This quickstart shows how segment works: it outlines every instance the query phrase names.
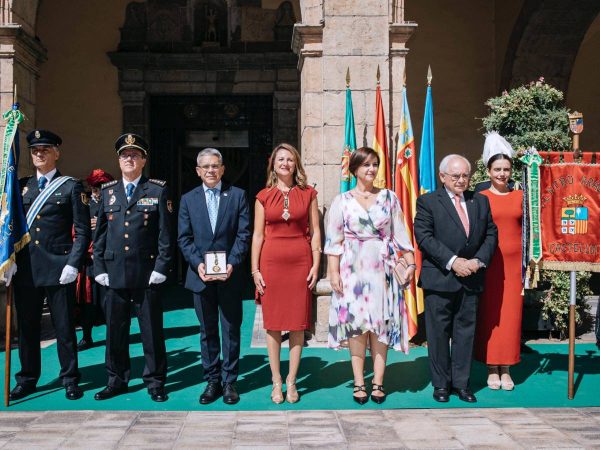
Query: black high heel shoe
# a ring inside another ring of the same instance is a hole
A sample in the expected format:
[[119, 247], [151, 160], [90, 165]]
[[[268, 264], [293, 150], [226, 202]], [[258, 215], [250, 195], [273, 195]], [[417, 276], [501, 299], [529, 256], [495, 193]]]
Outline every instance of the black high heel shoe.
[[386, 395], [384, 390], [384, 386], [373, 383], [372, 386], [372, 391], [379, 391], [384, 394], [380, 396], [375, 396], [371, 393], [371, 400], [378, 404], [379, 404], [383, 403], [386, 399], [387, 395]]
[[359, 392], [365, 392], [366, 394], [366, 390], [365, 385], [354, 385], [353, 394], [353, 398], [358, 404], [363, 405], [368, 402], [368, 395], [357, 397], [355, 394]]

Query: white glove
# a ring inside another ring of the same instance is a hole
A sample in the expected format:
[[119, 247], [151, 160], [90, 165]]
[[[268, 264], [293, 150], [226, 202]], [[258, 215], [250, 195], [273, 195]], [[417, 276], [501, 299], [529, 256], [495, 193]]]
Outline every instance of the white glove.
[[62, 285], [68, 284], [74, 282], [77, 278], [79, 272], [78, 271], [75, 267], [68, 265], [66, 265], [63, 269], [63, 270], [59, 279], [59, 283]]
[[2, 278], [1, 280], [4, 281], [7, 287], [10, 285], [11, 281], [12, 278], [17, 271], [17, 265], [18, 264], [14, 263], [3, 273]]
[[156, 284], [160, 284], [166, 281], [167, 277], [159, 272], [153, 271], [150, 276], [149, 285]]
[[108, 287], [109, 285], [109, 277], [107, 273], [104, 273], [100, 274], [95, 277], [95, 281], [99, 284], [103, 286]]

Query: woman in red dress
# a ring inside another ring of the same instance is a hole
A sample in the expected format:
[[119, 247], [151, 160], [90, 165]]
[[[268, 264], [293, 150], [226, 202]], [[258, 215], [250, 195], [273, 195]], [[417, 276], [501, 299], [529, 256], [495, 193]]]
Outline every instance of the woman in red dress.
[[485, 288], [480, 299], [475, 344], [475, 359], [488, 365], [488, 386], [492, 389], [512, 390], [515, 386], [509, 372], [509, 367], [520, 362], [521, 319], [523, 306], [521, 268], [522, 251], [521, 247], [522, 211], [523, 192], [519, 190], [511, 190], [508, 185], [512, 169], [512, 159], [504, 153], [497, 153], [491, 157], [487, 163], [488, 173], [491, 183], [490, 188], [481, 192], [489, 198], [492, 216], [498, 230], [498, 246], [485, 277]]
[[290, 331], [289, 373], [286, 379], [286, 400], [291, 403], [298, 401], [299, 395], [295, 385], [304, 341], [304, 331], [310, 328], [312, 296], [311, 292], [317, 281], [321, 249], [321, 239], [316, 190], [307, 185], [307, 179], [297, 151], [293, 146], [284, 143], [275, 147], [269, 161], [266, 187], [257, 194], [251, 258], [252, 276], [262, 308], [264, 327], [267, 331], [267, 346], [273, 385], [271, 398], [274, 403], [284, 402], [280, 369], [281, 331]]

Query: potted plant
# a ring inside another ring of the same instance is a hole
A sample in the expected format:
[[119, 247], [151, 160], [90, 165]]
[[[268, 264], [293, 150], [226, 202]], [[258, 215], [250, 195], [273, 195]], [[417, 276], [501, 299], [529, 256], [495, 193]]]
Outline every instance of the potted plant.
[[[496, 131], [508, 141], [516, 151], [523, 150], [532, 146], [539, 150], [571, 151], [571, 142], [569, 135], [568, 111], [564, 104], [564, 96], [562, 92], [546, 83], [542, 77], [537, 81], [504, 92], [499, 96], [488, 99], [486, 104], [489, 108], [489, 114], [482, 119], [486, 132]], [[523, 325], [524, 330], [539, 329], [553, 329], [562, 339], [568, 332], [569, 296], [569, 273], [563, 272], [542, 270], [540, 283], [537, 290], [525, 290]], [[586, 307], [585, 296], [591, 293], [589, 286], [590, 273], [582, 272], [577, 274], [577, 310], [576, 321], [579, 325], [583, 321], [581, 316]], [[486, 169], [481, 159], [477, 163], [472, 183], [487, 180]], [[513, 178], [520, 182], [522, 163], [516, 159], [513, 166]]]

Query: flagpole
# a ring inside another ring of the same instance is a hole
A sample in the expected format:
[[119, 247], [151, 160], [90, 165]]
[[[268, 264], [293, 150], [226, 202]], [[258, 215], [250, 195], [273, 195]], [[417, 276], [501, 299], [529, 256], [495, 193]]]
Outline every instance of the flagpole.
[[13, 287], [11, 283], [7, 288], [6, 295], [6, 323], [5, 346], [5, 369], [4, 392], [4, 406], [9, 407], [10, 384], [11, 362], [11, 338], [12, 316]]
[[[10, 386], [11, 366], [11, 342], [12, 320], [13, 287], [12, 283], [7, 286], [6, 297], [6, 321], [5, 344], [5, 368], [4, 391], [4, 406], [9, 407]], [[17, 84], [14, 85], [13, 105], [16, 105], [17, 101]], [[13, 141], [12, 150], [16, 157], [16, 153]]]

